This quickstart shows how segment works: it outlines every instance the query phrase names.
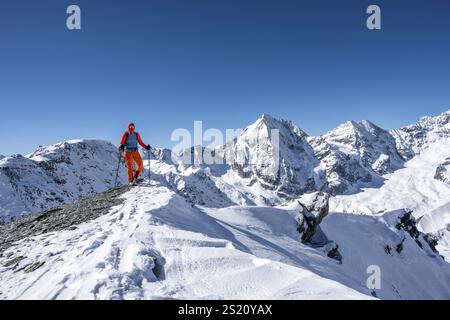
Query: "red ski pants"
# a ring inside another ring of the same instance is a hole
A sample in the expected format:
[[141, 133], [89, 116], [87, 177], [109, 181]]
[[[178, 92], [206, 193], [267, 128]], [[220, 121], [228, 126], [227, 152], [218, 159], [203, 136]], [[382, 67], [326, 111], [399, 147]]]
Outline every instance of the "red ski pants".
[[[131, 182], [139, 177], [143, 169], [143, 161], [138, 150], [134, 152], [125, 152], [124, 155], [126, 165], [127, 169], [128, 177], [129, 182]], [[134, 162], [136, 163], [138, 167], [136, 171], [134, 169]]]

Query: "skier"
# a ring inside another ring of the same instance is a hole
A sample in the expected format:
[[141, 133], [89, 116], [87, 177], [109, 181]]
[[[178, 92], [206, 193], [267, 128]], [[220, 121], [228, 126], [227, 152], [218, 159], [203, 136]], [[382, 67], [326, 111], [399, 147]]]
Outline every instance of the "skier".
[[[143, 143], [139, 133], [135, 132], [135, 127], [134, 123], [129, 123], [127, 131], [123, 135], [120, 144], [119, 151], [124, 152], [124, 156], [128, 173], [128, 180], [130, 185], [136, 185], [139, 177], [143, 169], [143, 161], [138, 150], [138, 144], [142, 146], [145, 150], [149, 151], [151, 147]], [[137, 171], [134, 170], [134, 165], [133, 160], [137, 165]]]

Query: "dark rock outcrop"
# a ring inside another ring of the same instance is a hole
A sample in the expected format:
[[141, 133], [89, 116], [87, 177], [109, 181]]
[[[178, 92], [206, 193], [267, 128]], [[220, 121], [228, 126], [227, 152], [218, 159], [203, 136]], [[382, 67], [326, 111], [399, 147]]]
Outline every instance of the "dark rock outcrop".
[[[417, 227], [417, 221], [412, 214], [412, 211], [407, 210], [397, 216], [397, 223], [395, 226], [398, 230], [402, 230], [408, 233], [414, 240], [420, 248], [425, 249], [425, 246], [429, 247], [433, 253], [438, 254], [436, 247], [438, 243], [438, 239], [434, 235], [430, 234], [425, 234], [419, 231]], [[399, 254], [403, 249], [403, 243], [405, 240], [404, 238], [403, 241], [397, 245], [396, 250]]]
[[119, 188], [115, 188], [88, 198], [83, 199], [75, 203], [54, 208], [32, 216], [16, 221], [6, 225], [0, 226], [0, 254], [15, 242], [25, 238], [55, 231], [67, 229], [73, 229], [80, 224], [97, 218], [100, 216], [108, 213], [112, 207], [122, 204], [125, 200], [120, 197], [127, 191], [131, 189], [127, 186]]
[[302, 242], [305, 243], [309, 242], [317, 230], [318, 225], [320, 224], [324, 217], [328, 215], [329, 209], [329, 195], [323, 192], [319, 191], [311, 193], [305, 194], [298, 200], [301, 207], [299, 215], [297, 216], [298, 230], [301, 235]]
[[300, 204], [300, 213], [296, 216], [297, 224], [297, 229], [301, 236], [302, 243], [307, 244], [324, 252], [328, 257], [342, 262], [342, 257], [338, 249], [339, 247], [334, 241], [330, 241], [322, 230], [319, 225], [329, 212], [329, 195], [321, 191], [317, 191], [305, 194], [298, 199], [298, 203]]

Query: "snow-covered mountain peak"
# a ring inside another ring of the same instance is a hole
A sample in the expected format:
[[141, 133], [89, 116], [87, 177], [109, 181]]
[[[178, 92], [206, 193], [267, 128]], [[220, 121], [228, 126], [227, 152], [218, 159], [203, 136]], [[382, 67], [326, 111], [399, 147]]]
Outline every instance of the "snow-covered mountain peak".
[[436, 116], [426, 116], [419, 119], [417, 123], [397, 129], [391, 130], [391, 134], [395, 137], [398, 150], [404, 158], [409, 160], [427, 148], [436, 141], [450, 137], [450, 110], [449, 110]]
[[389, 133], [374, 124], [368, 120], [355, 121], [351, 120], [343, 123], [323, 136], [326, 140], [332, 141], [338, 143], [357, 143], [360, 138], [371, 140], [378, 137], [380, 135], [385, 135]]
[[322, 167], [326, 170], [329, 190], [332, 194], [352, 193], [359, 191], [361, 187], [368, 186], [378, 186], [382, 184], [383, 180], [382, 175], [393, 172], [403, 166], [404, 161], [396, 149], [396, 142], [389, 132], [384, 130], [367, 120], [360, 121], [348, 121], [320, 137], [310, 137], [308, 140], [314, 149], [316, 157], [321, 161]]
[[258, 184], [264, 189], [273, 191], [277, 195], [283, 197], [295, 197], [303, 191], [316, 189], [316, 186], [325, 184], [324, 177], [314, 169], [319, 165], [319, 161], [315, 158], [313, 150], [307, 141], [307, 134], [291, 121], [277, 119], [265, 114], [253, 124], [247, 127], [241, 135], [237, 138], [233, 147], [231, 167], [239, 177], [247, 180], [249, 185]]
[[450, 110], [448, 110], [436, 116], [424, 116], [420, 118], [417, 124], [422, 127], [427, 128], [439, 129], [440, 127], [444, 126], [444, 127], [448, 125], [449, 124], [450, 116]]
[[244, 129], [244, 134], [249, 135], [257, 135], [263, 132], [269, 132], [272, 130], [286, 131], [290, 131], [301, 137], [305, 138], [309, 136], [301, 129], [290, 120], [281, 119], [277, 119], [267, 114], [263, 114], [256, 122], [249, 126]]
[[100, 140], [82, 139], [77, 139], [58, 143], [48, 146], [43, 147], [41, 146], [33, 152], [25, 157], [35, 161], [56, 160], [64, 156], [73, 156], [84, 152], [86, 154], [93, 155], [104, 154], [105, 152], [109, 153], [113, 153], [117, 152], [117, 148], [111, 143], [107, 141]]

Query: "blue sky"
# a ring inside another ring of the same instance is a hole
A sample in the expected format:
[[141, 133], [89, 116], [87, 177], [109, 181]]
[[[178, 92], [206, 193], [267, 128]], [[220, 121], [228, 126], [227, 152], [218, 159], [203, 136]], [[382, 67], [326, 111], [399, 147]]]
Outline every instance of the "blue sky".
[[[0, 132], [3, 138], [0, 148], [0, 154], [27, 153], [39, 146], [75, 138], [98, 138], [117, 142], [128, 121], [134, 121], [146, 142], [156, 146], [171, 146], [170, 135], [175, 128], [193, 129], [193, 120], [203, 120], [205, 128], [240, 128], [252, 123], [263, 113], [292, 120], [310, 134], [322, 134], [346, 120], [368, 119], [387, 129], [415, 122], [422, 115], [440, 113], [450, 108], [450, 2], [438, 0], [355, 1], [217, 0], [98, 0], [94, 1], [76, 0], [3, 0], [0, 5]], [[82, 12], [82, 31], [69, 31], [66, 27], [66, 7], [71, 4], [80, 5]], [[366, 8], [371, 4], [378, 4], [382, 10], [382, 31], [369, 31], [366, 27]]]

